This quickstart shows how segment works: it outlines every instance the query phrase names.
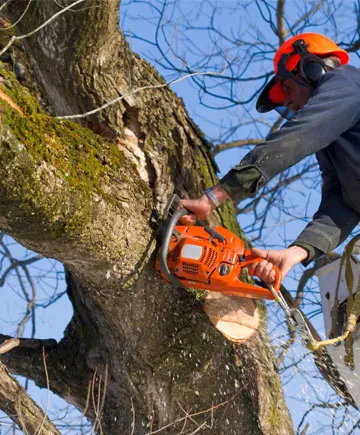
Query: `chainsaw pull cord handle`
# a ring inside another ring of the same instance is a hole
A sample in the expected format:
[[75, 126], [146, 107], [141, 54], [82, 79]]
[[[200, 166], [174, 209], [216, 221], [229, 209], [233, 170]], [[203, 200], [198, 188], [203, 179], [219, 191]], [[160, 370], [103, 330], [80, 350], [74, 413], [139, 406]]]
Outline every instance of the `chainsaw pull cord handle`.
[[170, 271], [167, 264], [167, 256], [172, 235], [176, 225], [181, 218], [189, 213], [187, 209], [181, 208], [174, 213], [170, 219], [166, 232], [164, 236], [159, 259], [161, 272], [166, 276], [169, 281], [177, 287], [185, 288], [183, 285]]

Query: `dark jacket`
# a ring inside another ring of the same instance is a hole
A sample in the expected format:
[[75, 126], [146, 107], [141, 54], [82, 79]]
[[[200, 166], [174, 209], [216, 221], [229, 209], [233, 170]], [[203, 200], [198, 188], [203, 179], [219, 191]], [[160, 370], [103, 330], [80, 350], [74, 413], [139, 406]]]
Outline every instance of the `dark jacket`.
[[235, 200], [251, 196], [272, 177], [310, 155], [316, 153], [323, 179], [322, 198], [320, 206], [313, 218], [294, 243], [307, 248], [310, 253], [310, 258], [331, 251], [345, 239], [360, 220], [360, 70], [349, 65], [345, 65], [326, 73], [305, 106], [297, 113], [295, 118], [287, 123], [277, 132], [269, 136], [265, 142], [257, 146], [219, 182]]

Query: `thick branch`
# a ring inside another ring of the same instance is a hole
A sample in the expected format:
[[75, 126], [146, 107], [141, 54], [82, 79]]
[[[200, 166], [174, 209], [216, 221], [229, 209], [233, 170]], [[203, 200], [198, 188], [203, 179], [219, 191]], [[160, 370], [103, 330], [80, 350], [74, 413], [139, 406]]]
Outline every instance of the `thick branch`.
[[[2, 229], [32, 249], [48, 257], [54, 257], [71, 267], [76, 262], [76, 269], [82, 270], [88, 281], [98, 281], [100, 287], [108, 273], [119, 278], [138, 264], [152, 236], [146, 214], [152, 211], [147, 209], [146, 196], [149, 191], [143, 182], [129, 170], [132, 166], [114, 144], [94, 134], [71, 123], [53, 120], [41, 113], [34, 102], [10, 77], [3, 68], [3, 78], [8, 79], [9, 93], [11, 87], [17, 86], [18, 98], [26, 116], [19, 115], [5, 102], [0, 101], [0, 112], [2, 120], [1, 155], [2, 180], [0, 184], [1, 195], [0, 208]], [[114, 266], [128, 245], [127, 240], [138, 232], [138, 250], [127, 251], [128, 264], [123, 263], [125, 258], [121, 257], [121, 273], [114, 272]], [[124, 227], [123, 222], [130, 222], [135, 213], [138, 217], [135, 225]], [[96, 268], [90, 266], [96, 260]]]
[[4, 364], [0, 360], [0, 407], [25, 433], [51, 435], [53, 434], [60, 435], [60, 433], [44, 413], [38, 406], [29, 396], [24, 389], [10, 374]]
[[56, 340], [52, 339], [41, 339], [19, 338], [15, 338], [6, 335], [0, 334], [0, 354], [6, 353], [16, 347], [22, 348], [33, 349], [40, 349], [44, 348], [47, 349], [55, 347], [57, 344]]

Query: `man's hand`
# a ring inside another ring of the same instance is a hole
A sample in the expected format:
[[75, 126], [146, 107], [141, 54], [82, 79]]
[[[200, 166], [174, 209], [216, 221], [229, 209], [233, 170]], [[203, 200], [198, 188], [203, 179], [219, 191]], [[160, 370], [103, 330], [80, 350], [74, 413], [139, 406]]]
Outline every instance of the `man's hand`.
[[192, 212], [182, 217], [180, 221], [182, 225], [194, 225], [197, 220], [206, 220], [210, 214], [216, 207], [212, 201], [210, 200], [208, 196], [204, 194], [203, 196], [197, 199], [193, 199], [189, 200], [184, 199], [180, 201], [180, 207], [183, 207]]
[[284, 278], [289, 271], [297, 264], [306, 259], [308, 255], [308, 251], [300, 246], [292, 246], [283, 250], [264, 250], [256, 248], [252, 248], [252, 255], [258, 257], [264, 258], [264, 260], [258, 263], [255, 263], [249, 267], [249, 273], [258, 277], [264, 281], [264, 282], [271, 283], [275, 280], [275, 273], [273, 270], [273, 266], [277, 266], [283, 278]]
[[[204, 193], [200, 198], [196, 199], [188, 200], [184, 199], [180, 201], [180, 207], [183, 207], [193, 213], [184, 216], [180, 221], [182, 225], [194, 225], [197, 220], [207, 220], [212, 211], [216, 210], [216, 204], [210, 199], [208, 195]], [[211, 189], [213, 194], [218, 202], [221, 203], [230, 198], [229, 194], [218, 184]]]

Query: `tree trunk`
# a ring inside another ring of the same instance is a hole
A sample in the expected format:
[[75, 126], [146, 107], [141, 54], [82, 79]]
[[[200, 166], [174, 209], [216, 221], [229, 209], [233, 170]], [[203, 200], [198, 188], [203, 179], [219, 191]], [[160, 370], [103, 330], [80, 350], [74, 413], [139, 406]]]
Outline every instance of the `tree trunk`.
[[[197, 195], [217, 181], [215, 165], [204, 137], [189, 117], [183, 105], [153, 68], [131, 51], [118, 28], [118, 0], [87, 0], [61, 15], [34, 35], [22, 40], [31, 62], [37, 89], [51, 116], [42, 112], [35, 100], [3, 66], [0, 71], [1, 88], [21, 108], [23, 115], [4, 100], [0, 100], [2, 130], [0, 158], [0, 227], [22, 244], [46, 256], [58, 259], [67, 269], [68, 292], [74, 308], [74, 316], [66, 330], [64, 338], [56, 347], [47, 350], [47, 365], [51, 390], [63, 397], [67, 397], [94, 422], [97, 430], [109, 435], [152, 433], [179, 433], [184, 426], [189, 434], [202, 426], [202, 433], [225, 434], [292, 434], [293, 429], [273, 363], [274, 354], [267, 337], [264, 318], [261, 330], [244, 345], [235, 347], [215, 330], [192, 294], [160, 281], [154, 269], [156, 250], [155, 232], [151, 225], [152, 210], [162, 210], [173, 189], [183, 197]], [[11, 371], [32, 378], [40, 386], [46, 386], [41, 351], [18, 348], [1, 357]], [[17, 34], [26, 34], [60, 10], [59, 2], [33, 2], [17, 26]], [[228, 204], [212, 216], [212, 221], [238, 232], [233, 208]], [[120, 101], [106, 109], [79, 119], [77, 124], [54, 117], [86, 112], [122, 96]], [[20, 16], [28, 2], [13, 2], [7, 11], [13, 22]], [[35, 87], [25, 76], [22, 81], [34, 91]], [[153, 86], [140, 92], [135, 91], [144, 86]], [[93, 399], [88, 402], [88, 391]]]

